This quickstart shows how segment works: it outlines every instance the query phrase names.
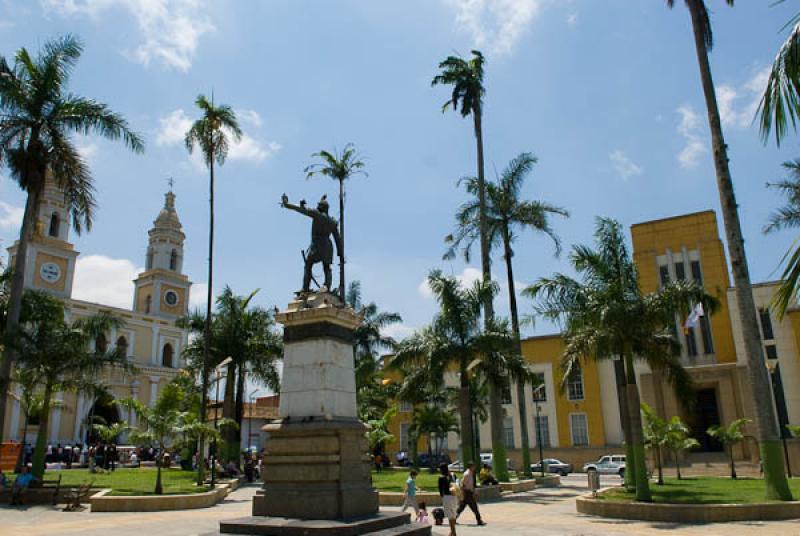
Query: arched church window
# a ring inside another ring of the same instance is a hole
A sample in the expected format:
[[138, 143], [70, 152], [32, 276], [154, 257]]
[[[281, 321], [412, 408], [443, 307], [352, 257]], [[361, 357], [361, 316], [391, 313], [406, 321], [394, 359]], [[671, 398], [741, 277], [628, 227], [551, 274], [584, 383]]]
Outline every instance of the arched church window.
[[145, 301], [145, 314], [150, 314], [151, 310], [152, 303], [152, 299], [151, 295], [147, 295]]
[[105, 353], [108, 348], [108, 344], [105, 335], [101, 333], [96, 337], [95, 342], [95, 348], [96, 352], [101, 353]]
[[153, 261], [153, 251], [152, 249], [148, 249], [146, 257], [146, 269], [148, 270], [152, 269]]
[[162, 352], [162, 366], [169, 368], [173, 368], [173, 354], [174, 352], [171, 344], [168, 343], [164, 345]]
[[49, 231], [49, 236], [54, 237], [58, 237], [60, 229], [60, 219], [58, 213], [54, 212], [51, 216], [50, 220]]
[[170, 257], [170, 270], [174, 270], [173, 271], [177, 270], [177, 265], [178, 255], [176, 249], [172, 249]]
[[127, 340], [124, 336], [120, 336], [117, 340], [116, 346], [118, 351], [121, 356], [128, 356], [128, 344]]

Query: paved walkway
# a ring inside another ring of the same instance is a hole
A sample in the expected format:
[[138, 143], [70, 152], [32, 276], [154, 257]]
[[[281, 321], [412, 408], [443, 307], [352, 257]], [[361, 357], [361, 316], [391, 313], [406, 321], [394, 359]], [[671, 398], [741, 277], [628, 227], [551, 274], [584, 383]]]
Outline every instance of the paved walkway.
[[[471, 512], [465, 512], [457, 529], [459, 536], [601, 536], [662, 535], [666, 532], [690, 536], [760, 536], [777, 535], [786, 536], [800, 534], [800, 521], [763, 523], [759, 522], [745, 523], [698, 525], [687, 525], [610, 520], [579, 515], [575, 512], [574, 497], [586, 493], [584, 474], [568, 477], [561, 488], [518, 494], [502, 501], [481, 505], [482, 514], [489, 525], [485, 527], [476, 527]], [[155, 513], [116, 513], [64, 512], [47, 506], [35, 506], [25, 509], [0, 506], [0, 535], [48, 536], [61, 535], [112, 536], [217, 536], [219, 519], [249, 515], [252, 497], [257, 487], [249, 486], [235, 491], [222, 504], [205, 509]], [[447, 527], [434, 527], [434, 535], [447, 536]]]

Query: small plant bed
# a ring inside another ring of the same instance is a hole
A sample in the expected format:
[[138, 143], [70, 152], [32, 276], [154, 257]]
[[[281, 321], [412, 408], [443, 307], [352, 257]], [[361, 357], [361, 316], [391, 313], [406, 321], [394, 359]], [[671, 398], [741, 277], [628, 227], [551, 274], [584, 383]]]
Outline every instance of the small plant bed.
[[[735, 480], [728, 478], [706, 477], [702, 478], [666, 479], [664, 485], [650, 484], [654, 503], [667, 504], [751, 504], [771, 502], [764, 498], [764, 483], [763, 479], [747, 478], [740, 478]], [[598, 500], [614, 502], [633, 502], [636, 494], [627, 491], [623, 488], [617, 488], [604, 491], [597, 496]], [[795, 499], [800, 499], [800, 479], [790, 479], [790, 486]]]
[[[62, 471], [50, 470], [46, 472], [46, 477], [50, 478], [62, 474], [61, 488], [68, 488], [77, 487], [87, 481], [94, 481], [92, 488], [112, 488], [111, 495], [119, 496], [154, 495], [156, 476], [156, 468], [121, 468], [113, 472], [97, 473], [91, 473], [87, 470], [81, 469], [64, 470]], [[181, 494], [200, 493], [209, 491], [208, 486], [195, 486], [196, 473], [192, 471], [185, 471], [178, 469], [162, 469], [162, 482], [164, 494]]]
[[[378, 491], [389, 492], [403, 492], [405, 487], [405, 483], [409, 475], [409, 471], [384, 471], [378, 472], [372, 470], [372, 479], [373, 485]], [[438, 473], [432, 473], [424, 467], [417, 476], [416, 481], [418, 491], [427, 491], [438, 492]]]

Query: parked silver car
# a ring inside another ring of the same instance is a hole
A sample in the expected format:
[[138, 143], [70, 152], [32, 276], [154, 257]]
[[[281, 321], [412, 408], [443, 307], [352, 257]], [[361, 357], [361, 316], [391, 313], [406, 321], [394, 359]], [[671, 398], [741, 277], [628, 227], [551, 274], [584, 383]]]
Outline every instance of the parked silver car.
[[[549, 459], [544, 459], [545, 469], [546, 472], [558, 474], [565, 477], [573, 471], [573, 465], [556, 459], [551, 458]], [[531, 471], [534, 473], [541, 473], [542, 470], [540, 461], [531, 465]]]
[[626, 459], [625, 455], [605, 455], [595, 462], [586, 463], [583, 467], [583, 471], [586, 472], [595, 471], [600, 474], [618, 474], [619, 476], [624, 477], [626, 463]]

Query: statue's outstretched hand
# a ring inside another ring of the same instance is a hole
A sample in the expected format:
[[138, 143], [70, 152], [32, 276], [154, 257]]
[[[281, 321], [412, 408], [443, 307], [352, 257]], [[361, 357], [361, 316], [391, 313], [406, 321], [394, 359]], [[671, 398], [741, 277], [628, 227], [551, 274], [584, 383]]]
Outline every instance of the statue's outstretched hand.
[[281, 206], [286, 207], [288, 203], [288, 196], [284, 193], [281, 198]]

